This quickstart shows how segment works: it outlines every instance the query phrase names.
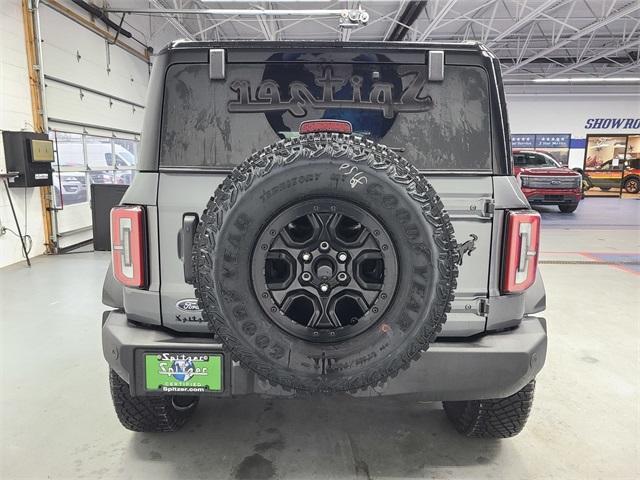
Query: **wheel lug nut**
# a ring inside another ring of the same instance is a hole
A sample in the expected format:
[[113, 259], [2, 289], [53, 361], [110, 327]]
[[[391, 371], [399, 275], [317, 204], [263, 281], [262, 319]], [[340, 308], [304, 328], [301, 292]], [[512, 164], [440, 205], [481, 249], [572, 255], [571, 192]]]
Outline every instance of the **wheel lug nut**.
[[320, 291], [323, 293], [327, 293], [329, 290], [329, 285], [325, 283], [322, 283], [319, 287]]
[[342, 263], [346, 262], [348, 258], [348, 256], [346, 252], [339, 252], [337, 256], [338, 261]]
[[338, 281], [343, 282], [347, 281], [348, 277], [347, 273], [343, 272], [339, 272], [337, 276]]
[[301, 280], [305, 282], [307, 282], [311, 281], [311, 274], [308, 272], [303, 272], [301, 275]]
[[324, 252], [328, 251], [330, 247], [328, 242], [324, 241], [320, 243], [319, 248], [320, 250]]
[[312, 257], [311, 253], [307, 252], [303, 252], [301, 256], [302, 260], [306, 263], [310, 262], [312, 258]]

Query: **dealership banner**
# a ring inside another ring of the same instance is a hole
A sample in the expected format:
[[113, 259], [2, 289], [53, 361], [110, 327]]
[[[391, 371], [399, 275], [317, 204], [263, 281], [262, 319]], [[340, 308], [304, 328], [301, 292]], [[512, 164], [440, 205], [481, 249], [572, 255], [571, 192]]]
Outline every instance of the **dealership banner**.
[[571, 134], [512, 134], [511, 138], [512, 148], [569, 148], [571, 140]]
[[544, 134], [545, 135], [536, 135], [535, 142], [535, 148], [569, 148], [571, 135], [565, 134], [552, 134], [548, 135]]
[[511, 134], [511, 140], [512, 148], [534, 148], [535, 142], [535, 135], [521, 134]]

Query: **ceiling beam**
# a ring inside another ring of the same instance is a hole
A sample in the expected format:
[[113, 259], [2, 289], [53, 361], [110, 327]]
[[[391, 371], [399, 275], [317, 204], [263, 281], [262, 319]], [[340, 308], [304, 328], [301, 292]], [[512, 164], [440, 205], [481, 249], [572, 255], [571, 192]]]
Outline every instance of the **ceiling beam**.
[[399, 26], [398, 20], [405, 11], [406, 10], [405, 5], [406, 7], [407, 0], [401, 0], [401, 1], [393, 18], [390, 22], [386, 32], [383, 38], [386, 42], [387, 41], [395, 27]]
[[[171, 15], [167, 14], [166, 17], [169, 23], [182, 35], [189, 40], [196, 40], [196, 38], [184, 25]], [[151, 0], [148, 2], [156, 8], [151, 10], [155, 13], [163, 13], [167, 10], [156, 0]]]
[[398, 16], [393, 21], [385, 37], [385, 41], [399, 41], [403, 40], [409, 28], [413, 25], [424, 9], [427, 3], [426, 1], [410, 1]]
[[575, 69], [594, 62], [602, 58], [611, 56], [621, 51], [633, 48], [640, 45], [640, 40], [635, 40], [635, 41], [615, 47], [583, 60], [576, 63], [570, 65], [547, 76], [547, 78], [550, 78], [567, 73], [568, 72]]
[[449, 0], [436, 15], [427, 27], [423, 33], [419, 37], [418, 41], [423, 41], [437, 28], [440, 23], [455, 4], [456, 4], [457, 0]]
[[640, 2], [634, 2], [612, 13], [606, 18], [595, 22], [583, 28], [574, 34], [547, 48], [542, 50], [514, 65], [504, 70], [503, 74], [509, 74], [538, 59], [546, 56], [558, 49], [613, 22], [640, 9]]
[[630, 70], [637, 69], [639, 73], [640, 71], [640, 62], [636, 62], [620, 68], [617, 68], [613, 71], [605, 74], [603, 77], [611, 77]]
[[556, 0], [548, 0], [532, 10], [526, 15], [518, 20], [495, 37], [488, 41], [487, 46], [489, 47], [499, 41], [520, 29], [539, 16], [543, 12], [549, 9], [559, 2]]

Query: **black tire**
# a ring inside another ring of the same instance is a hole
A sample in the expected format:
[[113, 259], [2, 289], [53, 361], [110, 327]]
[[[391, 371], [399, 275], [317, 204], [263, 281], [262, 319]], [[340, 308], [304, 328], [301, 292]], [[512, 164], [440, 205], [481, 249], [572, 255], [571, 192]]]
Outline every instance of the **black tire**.
[[[321, 133], [304, 135], [296, 139], [281, 141], [258, 152], [234, 170], [217, 189], [204, 212], [196, 235], [193, 252], [196, 294], [210, 328], [235, 360], [271, 383], [288, 389], [316, 392], [355, 391], [379, 384], [408, 366], [438, 335], [450, 309], [457, 278], [457, 248], [452, 225], [437, 194], [417, 169], [388, 148], [356, 136]], [[305, 199], [353, 204], [375, 216], [388, 232], [398, 260], [397, 286], [385, 305], [384, 316], [361, 333], [340, 342], [313, 342], [296, 337], [272, 321], [254, 292], [250, 265], [257, 240], [264, 233], [267, 223], [284, 209]], [[345, 176], [344, 172], [359, 172], [367, 178], [359, 182]]]
[[578, 203], [574, 203], [576, 204], [572, 204], [558, 205], [560, 212], [565, 213], [574, 213], [578, 206]]
[[624, 180], [623, 187], [626, 192], [631, 194], [635, 194], [640, 193], [640, 178], [633, 176], [634, 177], [629, 177]]
[[467, 401], [443, 402], [444, 409], [449, 419], [453, 424], [457, 431], [468, 437], [479, 438], [507, 438], [515, 436], [522, 431], [526, 423], [532, 407], [535, 385], [535, 381], [532, 381], [519, 391], [507, 398]]
[[109, 378], [112, 400], [118, 418], [121, 424], [129, 430], [137, 432], [173, 432], [179, 430], [193, 414], [199, 401], [199, 397], [157, 396], [145, 396], [133, 397], [130, 393], [129, 386], [114, 370], [110, 370]]

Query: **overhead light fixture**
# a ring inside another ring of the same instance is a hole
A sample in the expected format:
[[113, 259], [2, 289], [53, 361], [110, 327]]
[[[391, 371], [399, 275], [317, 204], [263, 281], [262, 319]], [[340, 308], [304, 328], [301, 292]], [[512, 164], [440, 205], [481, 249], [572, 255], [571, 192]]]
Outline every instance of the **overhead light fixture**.
[[[334, 0], [270, 0], [270, 3], [329, 3]], [[200, 0], [204, 3], [239, 3], [241, 0]]]
[[591, 77], [575, 77], [573, 78], [537, 78], [532, 80], [533, 83], [550, 84], [593, 83], [630, 83], [628, 84], [640, 83], [640, 77], [609, 77], [605, 78]]
[[[328, 3], [334, 0], [270, 0], [270, 3]], [[240, 0], [201, 0], [202, 2], [207, 3], [239, 3]]]
[[340, 27], [350, 27], [358, 25], [367, 25], [370, 17], [368, 13], [360, 6], [356, 9], [277, 9], [245, 8], [241, 9], [229, 8], [144, 8], [102, 8], [101, 12], [108, 13], [155, 15], [218, 15], [233, 16], [288, 17], [292, 16], [317, 17], [325, 17], [338, 16], [340, 19]]

